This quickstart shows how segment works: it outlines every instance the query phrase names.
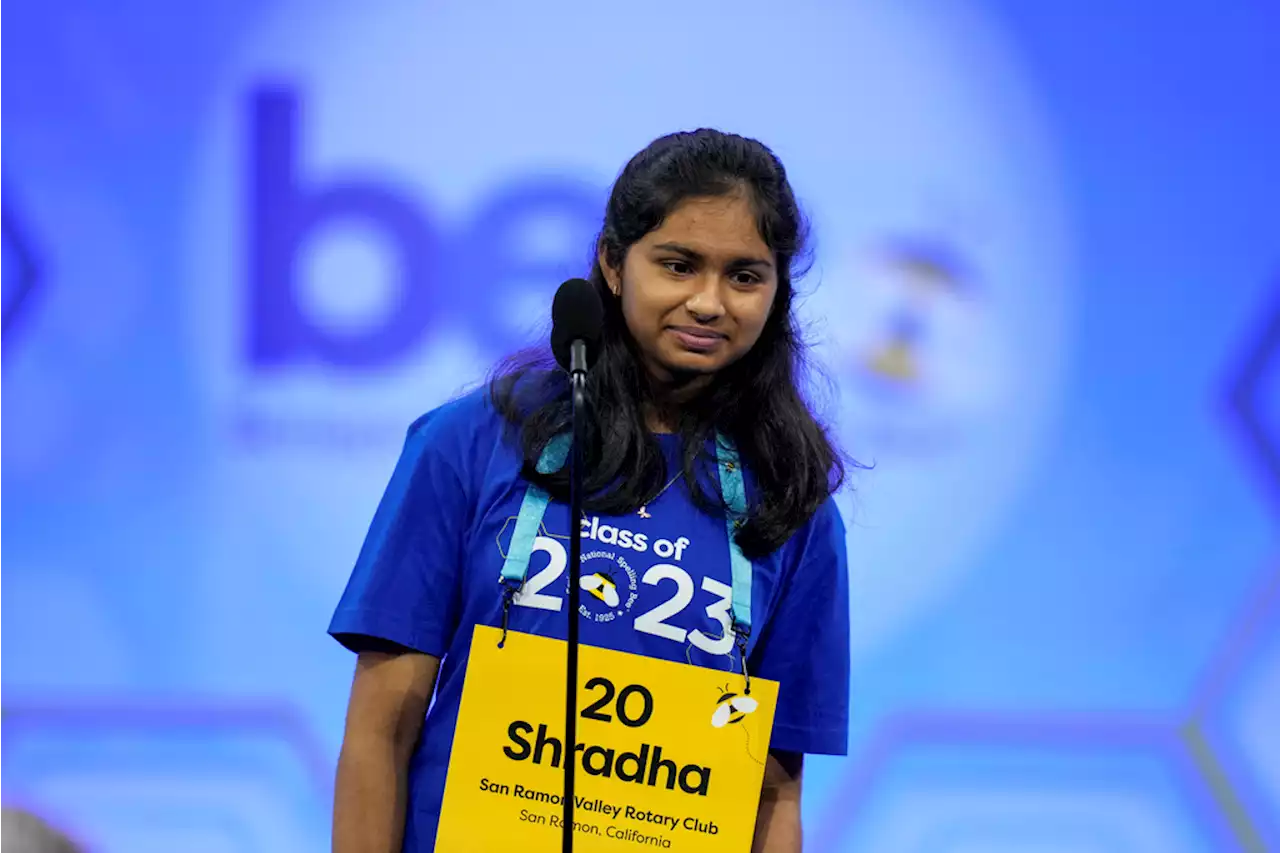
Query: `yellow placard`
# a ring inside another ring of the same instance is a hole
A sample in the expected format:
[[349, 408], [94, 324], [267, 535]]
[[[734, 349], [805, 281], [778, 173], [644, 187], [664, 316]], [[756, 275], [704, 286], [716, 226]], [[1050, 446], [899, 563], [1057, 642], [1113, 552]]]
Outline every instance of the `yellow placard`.
[[[584, 645], [580, 647], [574, 849], [583, 853], [618, 850], [620, 841], [641, 848], [681, 851], [748, 851], [751, 845], [778, 689], [777, 682], [752, 677], [749, 697], [743, 693], [743, 675]], [[436, 843], [438, 851], [556, 851], [561, 850], [563, 773], [565, 642], [511, 631], [502, 650], [497, 648], [500, 631], [487, 625], [475, 628], [447, 778]]]

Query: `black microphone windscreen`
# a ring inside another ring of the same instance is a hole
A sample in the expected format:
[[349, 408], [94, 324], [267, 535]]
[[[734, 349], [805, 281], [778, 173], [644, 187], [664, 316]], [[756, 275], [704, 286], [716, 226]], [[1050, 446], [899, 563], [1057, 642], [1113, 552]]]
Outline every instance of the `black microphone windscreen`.
[[571, 342], [576, 339], [584, 340], [587, 349], [588, 363], [593, 362], [598, 351], [602, 332], [604, 312], [603, 305], [594, 286], [585, 279], [575, 278], [564, 282], [557, 291], [552, 305], [552, 318], [551, 349], [556, 360], [564, 369], [569, 370]]

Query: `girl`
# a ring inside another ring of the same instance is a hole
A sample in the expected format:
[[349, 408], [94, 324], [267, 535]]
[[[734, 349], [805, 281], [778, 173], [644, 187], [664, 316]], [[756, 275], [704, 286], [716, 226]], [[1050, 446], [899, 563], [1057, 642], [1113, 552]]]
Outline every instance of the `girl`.
[[[601, 350], [589, 373], [583, 532], [581, 643], [759, 676], [780, 684], [755, 833], [755, 851], [801, 851], [800, 788], [804, 753], [845, 754], [847, 729], [848, 627], [845, 531], [832, 497], [845, 475], [841, 457], [803, 399], [800, 384], [804, 352], [793, 314], [793, 270], [804, 253], [805, 226], [782, 165], [769, 149], [753, 140], [708, 129], [662, 136], [630, 160], [612, 188], [590, 278], [606, 306]], [[563, 574], [569, 525], [567, 469], [543, 473], [537, 464], [551, 441], [570, 427], [568, 378], [542, 355], [514, 356], [484, 390], [463, 396], [424, 415], [414, 424], [329, 631], [358, 655], [337, 779], [334, 830], [335, 853], [432, 851], [474, 626], [488, 625], [563, 639], [567, 633]], [[504, 596], [498, 579], [523, 497], [532, 484], [551, 496], [523, 585]], [[716, 475], [719, 441], [734, 447], [745, 477], [746, 512], [726, 527], [729, 505]], [[749, 560], [751, 633], [734, 632], [731, 564], [738, 553]]]

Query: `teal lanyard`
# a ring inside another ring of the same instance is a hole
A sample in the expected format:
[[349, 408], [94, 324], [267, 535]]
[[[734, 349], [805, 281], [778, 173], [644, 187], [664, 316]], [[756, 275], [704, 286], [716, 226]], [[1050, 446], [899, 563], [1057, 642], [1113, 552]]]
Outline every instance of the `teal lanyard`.
[[[726, 436], [716, 434], [717, 468], [721, 489], [727, 508], [726, 519], [732, 579], [731, 608], [733, 627], [745, 666], [745, 646], [751, 630], [751, 605], [752, 563], [742, 552], [736, 541], [736, 535], [746, 515], [746, 495], [742, 468], [736, 448]], [[505, 589], [503, 622], [505, 631], [506, 618], [512, 597], [525, 581], [535, 539], [541, 527], [550, 496], [540, 487], [531, 483], [524, 496], [499, 580]], [[552, 439], [543, 450], [536, 467], [538, 473], [549, 474], [559, 470], [565, 463], [570, 447], [570, 435], [564, 434]]]

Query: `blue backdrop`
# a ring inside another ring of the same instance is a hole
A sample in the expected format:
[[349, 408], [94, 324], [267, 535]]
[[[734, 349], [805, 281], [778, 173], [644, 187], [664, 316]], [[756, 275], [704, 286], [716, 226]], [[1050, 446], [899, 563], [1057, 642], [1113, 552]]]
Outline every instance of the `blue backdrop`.
[[3, 801], [40, 813], [98, 851], [277, 851], [326, 849], [332, 779], [353, 660], [323, 632], [411, 419], [479, 379], [501, 354], [539, 336], [555, 284], [584, 270], [608, 185], [627, 157], [662, 132], [708, 125], [759, 137], [779, 152], [816, 227], [817, 261], [805, 284], [804, 314], [831, 381], [824, 408], [853, 455], [874, 465], [841, 500], [850, 527], [853, 651], [851, 756], [808, 763], [805, 807], [810, 849], [908, 853], [1280, 850], [1280, 577], [1275, 536], [1280, 500], [1280, 100], [1275, 95], [1280, 13], [1265, 4], [1008, 2], [950, 0], [701, 4], [330, 2], [18, 2], [3, 33], [3, 311]]

